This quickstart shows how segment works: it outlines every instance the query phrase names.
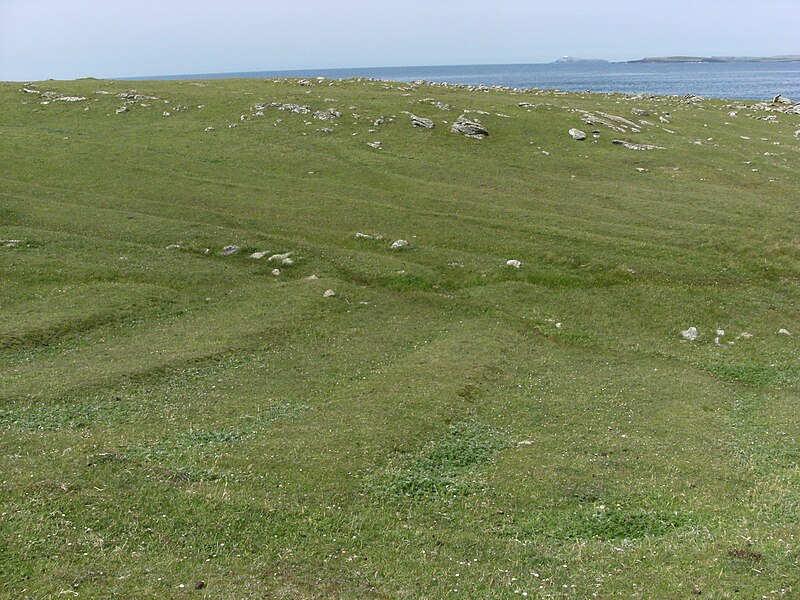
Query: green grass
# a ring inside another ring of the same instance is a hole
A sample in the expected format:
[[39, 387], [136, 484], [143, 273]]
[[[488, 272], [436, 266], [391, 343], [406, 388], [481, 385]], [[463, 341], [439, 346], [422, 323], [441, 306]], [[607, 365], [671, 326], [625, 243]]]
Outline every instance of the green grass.
[[[780, 114], [776, 124], [756, 119], [762, 113], [718, 99], [690, 105], [677, 98], [498, 90], [486, 92], [370, 81], [220, 80], [197, 82], [79, 81], [36, 84], [88, 100], [45, 104], [15, 83], [0, 84], [0, 552], [0, 596], [11, 598], [109, 597], [308, 598], [519, 598], [777, 598], [800, 594], [800, 432], [798, 171], [798, 116]], [[633, 107], [651, 112], [637, 134], [598, 127], [601, 137], [574, 142], [567, 129], [592, 130], [576, 110], [599, 111], [636, 120]], [[479, 142], [449, 132], [449, 124], [466, 110], [474, 110], [491, 134]], [[343, 117], [331, 122], [256, 104], [275, 102], [339, 109]], [[112, 95], [132, 88], [159, 100], [143, 100], [116, 114], [123, 101]], [[282, 266], [248, 257], [252, 252], [292, 253], [293, 264]], [[667, 148], [639, 153], [610, 143], [617, 137]], [[435, 120], [434, 130], [413, 129], [403, 110]], [[702, 333], [694, 343], [679, 336], [690, 325]], [[412, 244], [396, 253], [388, 245], [401, 237]], [[451, 104], [453, 111], [438, 110], [426, 98]]]

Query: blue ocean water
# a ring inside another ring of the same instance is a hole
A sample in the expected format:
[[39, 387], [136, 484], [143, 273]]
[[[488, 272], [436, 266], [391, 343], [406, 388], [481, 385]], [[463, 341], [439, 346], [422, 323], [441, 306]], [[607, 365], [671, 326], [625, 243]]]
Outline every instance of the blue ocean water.
[[497, 85], [525, 88], [556, 89], [570, 91], [670, 94], [682, 95], [691, 93], [706, 97], [759, 100], [770, 99], [778, 93], [800, 101], [800, 62], [770, 63], [573, 63], [441, 66], [329, 69], [203, 74], [135, 78], [140, 79], [172, 79], [322, 77], [336, 79], [343, 78], [366, 77], [405, 82], [420, 80], [455, 83]]

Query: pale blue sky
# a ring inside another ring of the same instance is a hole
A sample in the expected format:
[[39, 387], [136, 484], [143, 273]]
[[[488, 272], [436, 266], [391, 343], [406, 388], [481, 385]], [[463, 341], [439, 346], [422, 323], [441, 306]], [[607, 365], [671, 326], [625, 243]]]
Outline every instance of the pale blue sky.
[[0, 0], [0, 80], [66, 79], [89, 76], [103, 77], [351, 67], [549, 62], [563, 55], [625, 60], [657, 55], [755, 55], [800, 54], [800, 0], [547, 0], [296, 0], [292, 1], [218, 0]]

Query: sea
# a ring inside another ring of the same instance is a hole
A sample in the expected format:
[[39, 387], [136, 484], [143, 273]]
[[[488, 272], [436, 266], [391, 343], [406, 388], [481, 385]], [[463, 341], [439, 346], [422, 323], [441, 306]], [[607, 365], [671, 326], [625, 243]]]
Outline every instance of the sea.
[[800, 101], [800, 62], [676, 63], [587, 63], [574, 63], [386, 67], [217, 73], [129, 78], [134, 79], [203, 79], [226, 78], [308, 78], [321, 77], [335, 79], [365, 77], [402, 82], [421, 80], [476, 85], [500, 85], [518, 88], [552, 89], [567, 91], [613, 92], [626, 94], [647, 93], [662, 95], [676, 95], [695, 94], [703, 97], [754, 100], [768, 100], [778, 94]]

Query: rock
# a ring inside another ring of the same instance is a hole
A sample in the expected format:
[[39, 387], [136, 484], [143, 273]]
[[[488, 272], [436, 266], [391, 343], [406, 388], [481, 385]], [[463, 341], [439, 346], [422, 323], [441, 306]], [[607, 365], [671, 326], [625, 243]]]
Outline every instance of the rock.
[[787, 329], [783, 328], [780, 328], [777, 333], [783, 335], [791, 335], [791, 334]]
[[237, 245], [229, 245], [225, 247], [224, 247], [222, 251], [223, 256], [228, 256], [234, 254], [239, 251], [240, 247]]
[[38, 90], [28, 87], [22, 87], [20, 91], [24, 93], [33, 94], [39, 94], [42, 93]]
[[123, 106], [115, 110], [116, 114], [121, 114], [129, 112], [129, 110], [128, 108]]
[[370, 239], [368, 240], [375, 239], [371, 235], [360, 232], [356, 232], [353, 237], [356, 239]]
[[250, 255], [250, 258], [255, 259], [262, 259], [269, 252], [265, 251], [257, 251], [259, 252], [255, 252]]
[[628, 149], [641, 151], [650, 150], [665, 150], [666, 148], [654, 145], [646, 144], [633, 143], [622, 140], [616, 139], [611, 141], [613, 144], [620, 145]]
[[211, 126], [208, 127], [204, 129], [205, 132], [211, 132], [215, 131], [215, 128]]
[[334, 297], [336, 294], [334, 290], [330, 289], [328, 289], [323, 293], [323, 297], [326, 298]]
[[578, 141], [585, 140], [587, 136], [586, 133], [580, 130], [574, 128], [570, 128], [569, 133], [573, 139], [578, 140]]
[[410, 117], [411, 121], [413, 127], [430, 129], [434, 128], [434, 124], [432, 120], [412, 114], [413, 113], [407, 112], [408, 116]]
[[771, 101], [772, 103], [781, 104], [794, 104], [794, 102], [790, 99], [786, 97], [779, 94], [778, 93]]
[[333, 134], [334, 130], [330, 128], [323, 128], [321, 129], [317, 129], [316, 128], [315, 133], [322, 134]]
[[291, 266], [293, 263], [293, 259], [289, 257], [285, 257], [281, 262], [282, 265], [287, 266]]
[[341, 113], [335, 109], [330, 108], [326, 110], [314, 112], [312, 116], [316, 119], [326, 121], [332, 120], [341, 117]]
[[385, 117], [382, 116], [378, 118], [373, 122], [373, 126], [378, 126], [382, 125], [385, 121]]
[[697, 328], [692, 326], [685, 330], [681, 332], [683, 338], [690, 341], [694, 341], [698, 339], [699, 335]]
[[308, 281], [315, 281], [319, 279], [319, 278], [317, 275], [313, 274], [305, 278]]
[[518, 269], [522, 267], [523, 263], [520, 261], [516, 259], [511, 259], [506, 261], [505, 265]]
[[751, 339], [753, 336], [753, 334], [746, 332], [742, 332], [739, 336], [740, 338], [745, 339]]
[[281, 270], [277, 268], [273, 268], [275, 269], [272, 269], [271, 273], [273, 276], [277, 276], [281, 275]]
[[168, 246], [165, 248], [169, 250], [176, 249], [181, 249], [182, 247], [181, 245], [177, 244], [172, 244]]
[[646, 117], [650, 115], [649, 111], [643, 109], [633, 108], [631, 111], [631, 113], [637, 116], [639, 116]]
[[377, 141], [373, 142], [368, 142], [367, 145], [373, 148], [377, 149], [381, 149], [381, 143], [380, 141]]
[[725, 331], [722, 329], [716, 329], [716, 331], [715, 332], [717, 336], [721, 337], [725, 335]]
[[469, 119], [465, 114], [463, 114], [456, 119], [451, 127], [451, 132], [464, 134], [467, 137], [474, 139], [482, 139], [488, 136], [489, 134], [488, 130], [478, 121]]
[[800, 129], [798, 129], [798, 130], [794, 132], [794, 136], [800, 138]]
[[409, 246], [409, 242], [403, 239], [399, 239], [397, 240], [391, 244], [390, 249], [395, 250], [401, 249]]

